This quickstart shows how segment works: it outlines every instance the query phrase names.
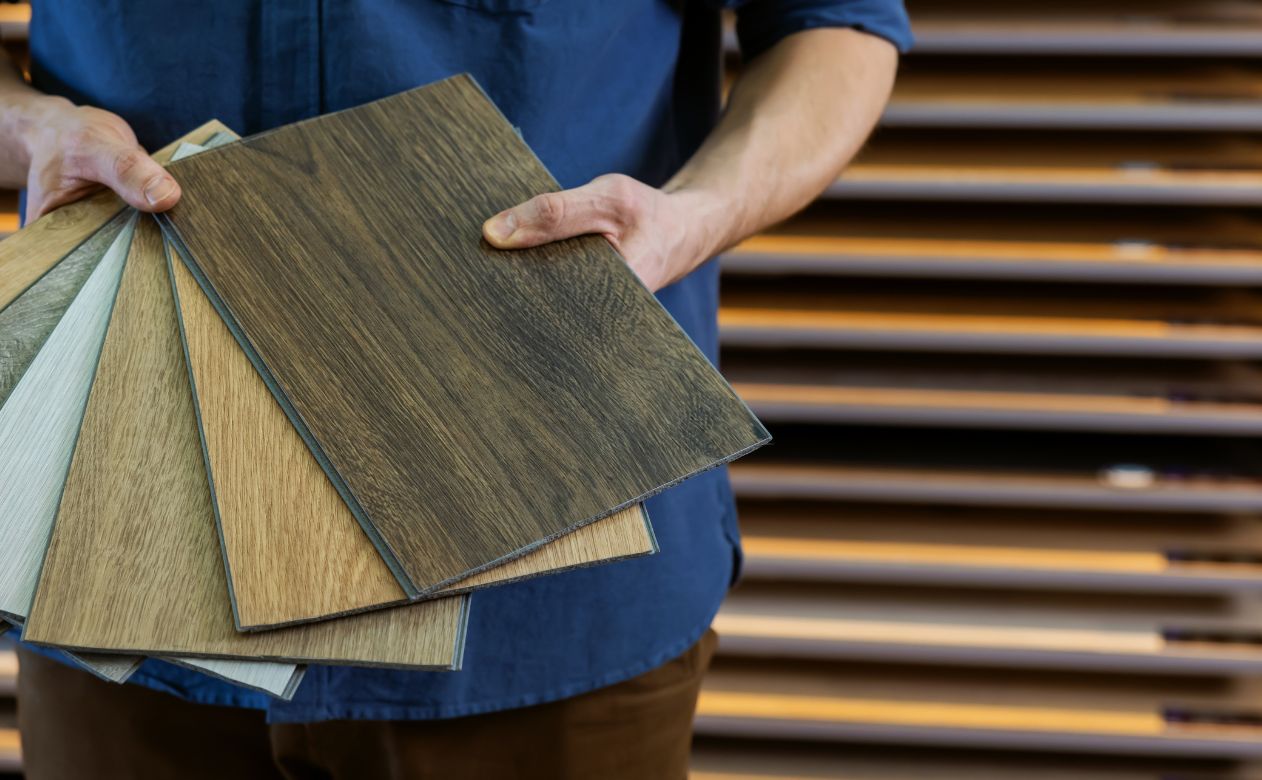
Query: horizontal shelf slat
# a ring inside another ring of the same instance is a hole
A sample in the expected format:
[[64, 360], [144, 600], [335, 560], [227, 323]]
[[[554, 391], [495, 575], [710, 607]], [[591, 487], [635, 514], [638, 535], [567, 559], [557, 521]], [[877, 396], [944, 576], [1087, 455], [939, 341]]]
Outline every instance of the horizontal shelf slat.
[[792, 277], [769, 279], [725, 278], [719, 320], [722, 344], [737, 347], [993, 352], [1183, 358], [1262, 358], [1262, 311], [1253, 291], [1204, 288], [1137, 287], [961, 282], [914, 283], [873, 279], [851, 280]]
[[1220, 763], [1193, 759], [1059, 755], [918, 748], [912, 752], [901, 747], [789, 743], [700, 738], [693, 747], [690, 780], [1014, 780], [1168, 780], [1172, 777], [1185, 777], [1200, 780], [1238, 780], [1242, 777]]
[[954, 21], [946, 19], [918, 19], [913, 24], [916, 41], [912, 50], [914, 54], [957, 54], [1015, 55], [1214, 57], [1262, 57], [1262, 30], [1241, 29], [1236, 26], [1179, 26], [1173, 23], [1107, 22], [1022, 24], [1018, 21]]
[[746, 581], [863, 582], [899, 584], [1180, 593], [1246, 592], [1262, 589], [1262, 519], [1255, 515], [1146, 515], [1001, 509], [747, 501], [740, 506]]
[[1254, 131], [1262, 127], [1262, 77], [1257, 69], [1246, 64], [1179, 60], [1005, 59], [985, 58], [938, 58], [928, 61], [911, 58], [900, 71], [893, 95], [880, 121], [887, 127], [939, 127], [1128, 130]]
[[1051, 130], [1045, 132], [940, 128], [928, 130], [890, 128], [879, 134], [823, 196], [827, 198], [894, 200], [1016, 200], [1032, 202], [1076, 202], [1134, 204], [1262, 205], [1262, 148], [1250, 134], [1216, 133], [1147, 133], [1143, 135]]
[[[886, 742], [1096, 752], [1245, 757], [1262, 755], [1262, 740], [1251, 721], [1253, 686], [1246, 678], [1165, 678], [978, 670], [783, 662], [773, 664], [730, 660], [716, 664], [703, 687], [696, 722], [697, 733], [707, 735]], [[1225, 718], [1230, 722], [1209, 724], [1206, 718]]]
[[1004, 392], [943, 389], [772, 384], [737, 382], [732, 387], [760, 419], [771, 422], [803, 422], [1012, 428], [1208, 435], [1255, 436], [1262, 434], [1262, 406], [1253, 404], [1179, 403], [1162, 398], [1140, 398], [1123, 396]]
[[1248, 212], [1169, 209], [1154, 214], [1150, 207], [1091, 207], [953, 203], [890, 205], [820, 201], [798, 216], [742, 243], [722, 256], [723, 272], [729, 276], [840, 275], [1001, 279], [1159, 284], [1262, 285], [1262, 225]]
[[920, 663], [955, 663], [972, 665], [1186, 674], [1255, 674], [1262, 671], [1262, 644], [1258, 643], [1259, 605], [1257, 594], [1181, 597], [1168, 594], [1135, 596], [961, 590], [766, 583], [744, 583], [726, 601], [714, 623], [724, 654]]
[[772, 463], [754, 462], [732, 464], [729, 471], [738, 497], [926, 503], [953, 503], [989, 506], [1026, 506], [1172, 512], [1201, 511], [1262, 511], [1262, 487], [1250, 484], [1164, 484], [1142, 489], [1125, 489], [1106, 486], [1094, 477], [996, 471], [830, 466], [807, 463]]

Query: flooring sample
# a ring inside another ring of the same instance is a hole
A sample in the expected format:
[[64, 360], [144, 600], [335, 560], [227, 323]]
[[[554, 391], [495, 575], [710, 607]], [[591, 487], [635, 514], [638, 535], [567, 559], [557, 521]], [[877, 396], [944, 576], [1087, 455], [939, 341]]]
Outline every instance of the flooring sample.
[[119, 234], [0, 411], [0, 472], [6, 476], [0, 483], [0, 570], [7, 574], [0, 582], [0, 613], [20, 619], [29, 614], [44, 550], [57, 512], [60, 496], [97, 366], [98, 359], [135, 226], [133, 217]]
[[[99, 228], [126, 208], [125, 203], [112, 192], [105, 191], [62, 207], [42, 217], [0, 243], [0, 310], [8, 304], [81, 243], [96, 233]], [[182, 142], [204, 140], [210, 135], [228, 129], [217, 121], [212, 121], [154, 153], [152, 158], [165, 163]]]
[[[292, 699], [307, 670], [307, 666], [281, 663], [212, 659], [203, 659], [163, 657], [162, 660], [200, 672], [230, 683], [268, 694], [287, 701]], [[96, 657], [107, 657], [103, 654], [92, 654]], [[122, 659], [129, 656], [114, 656]]]
[[[204, 448], [238, 629], [251, 630], [313, 620], [398, 603], [408, 598], [398, 583], [184, 264], [175, 258], [172, 271]], [[440, 594], [493, 585], [592, 564], [652, 554], [656, 545], [646, 513], [638, 504], [550, 542], [528, 554], [446, 587]]]
[[171, 163], [185, 195], [162, 219], [170, 238], [410, 597], [436, 591], [758, 447], [769, 435], [605, 240], [593, 235], [517, 252], [495, 251], [480, 239], [485, 217], [558, 186], [470, 77], [460, 76], [344, 112], [319, 117]]
[[348, 617], [342, 620], [248, 635], [235, 631], [166, 259], [159, 229], [147, 218], [137, 230], [91, 392], [24, 638], [33, 644], [72, 650], [183, 657], [394, 666], [446, 670], [460, 665], [468, 597], [457, 597]]
[[122, 230], [129, 217], [126, 213], [120, 213], [104, 227], [69, 254], [28, 289], [0, 311], [0, 407], [5, 402], [90, 276]]

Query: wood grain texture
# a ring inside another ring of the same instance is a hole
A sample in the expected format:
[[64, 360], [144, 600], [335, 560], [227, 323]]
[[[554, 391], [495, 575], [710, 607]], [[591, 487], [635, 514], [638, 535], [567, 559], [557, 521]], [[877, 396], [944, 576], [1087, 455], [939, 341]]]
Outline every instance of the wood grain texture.
[[[252, 630], [314, 620], [401, 602], [408, 598], [184, 264], [173, 257], [172, 271], [198, 415], [238, 629]], [[452, 593], [654, 552], [654, 537], [639, 504], [567, 534], [526, 555], [453, 584], [438, 593]]]
[[762, 444], [767, 433], [605, 240], [594, 235], [513, 253], [494, 251], [479, 238], [484, 218], [541, 192], [556, 191], [556, 183], [470, 78], [462, 76], [347, 111], [319, 117], [171, 164], [185, 195], [163, 222], [219, 310], [409, 595], [432, 591], [611, 513]]
[[0, 411], [0, 472], [6, 476], [0, 484], [0, 568], [6, 575], [0, 582], [0, 612], [20, 618], [28, 614], [44, 554], [88, 398], [135, 224], [134, 219], [128, 223], [98, 265]]
[[33, 644], [102, 652], [279, 661], [399, 666], [446, 670], [459, 664], [467, 597], [458, 597], [355, 616], [338, 621], [250, 635], [235, 631], [166, 260], [158, 227], [147, 217], [139, 226], [101, 354], [100, 366], [88, 403], [24, 638]]
[[35, 283], [0, 312], [0, 407], [16, 386], [71, 304], [121, 231], [129, 216], [121, 213], [104, 227], [68, 255]]
[[[100, 227], [127, 207], [112, 191], [105, 191], [62, 207], [40, 218], [0, 243], [0, 308], [4, 307], [38, 279], [62, 258], [95, 233]], [[202, 141], [212, 133], [228, 129], [217, 121], [211, 121], [154, 153], [154, 160], [165, 162], [183, 141]]]

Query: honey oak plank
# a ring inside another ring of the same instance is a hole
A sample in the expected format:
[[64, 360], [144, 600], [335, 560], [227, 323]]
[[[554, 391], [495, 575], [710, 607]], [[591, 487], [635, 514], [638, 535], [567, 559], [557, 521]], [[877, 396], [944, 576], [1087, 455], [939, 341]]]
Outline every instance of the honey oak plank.
[[105, 342], [33, 605], [23, 633], [29, 643], [72, 650], [202, 658], [377, 665], [439, 670], [459, 666], [468, 597], [457, 597], [346, 618], [339, 621], [244, 636], [235, 630], [198, 433], [161, 233], [150, 218], [140, 222]]
[[171, 163], [185, 196], [163, 219], [170, 238], [410, 597], [433, 591], [509, 559], [761, 445], [768, 434], [607, 243], [594, 235], [511, 253], [493, 250], [480, 239], [486, 216], [558, 186], [468, 75], [457, 77], [344, 112], [326, 115]]
[[[170, 257], [177, 304], [220, 535], [238, 630], [255, 630], [322, 619], [403, 602], [408, 598], [329, 480], [182, 261]], [[451, 594], [575, 568], [650, 554], [657, 549], [646, 512], [638, 504], [547, 543], [532, 552], [443, 588], [438, 594]], [[201, 150], [186, 144], [176, 154], [174, 160]]]

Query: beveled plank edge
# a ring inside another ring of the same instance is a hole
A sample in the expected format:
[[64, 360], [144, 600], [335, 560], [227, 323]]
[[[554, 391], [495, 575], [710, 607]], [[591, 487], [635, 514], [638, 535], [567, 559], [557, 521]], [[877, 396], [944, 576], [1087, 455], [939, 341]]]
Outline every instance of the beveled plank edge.
[[245, 655], [157, 651], [142, 649], [109, 649], [57, 644], [40, 641], [30, 641], [26, 643], [34, 646], [73, 652], [86, 652], [116, 655], [141, 655], [166, 660], [182, 658], [240, 661], [255, 661], [304, 665], [315, 664], [423, 671], [458, 671], [462, 661], [466, 642], [471, 596], [464, 594], [452, 597], [461, 600], [459, 611], [459, 624], [451, 660], [444, 664], [423, 664], [419, 665], [386, 663], [330, 657], [313, 658], [309, 657], [265, 655]]
[[[157, 219], [168, 239], [195, 278], [274, 396], [356, 519], [364, 529], [409, 598], [414, 601], [435, 593], [464, 579], [521, 557], [568, 533], [641, 503], [651, 497], [698, 475], [731, 462], [771, 441], [770, 435], [745, 448], [650, 490], [625, 502], [585, 519], [498, 559], [422, 589], [413, 583], [348, 486], [253, 346], [235, 318], [214, 288], [166, 215], [158, 213]], [[733, 397], [743, 404], [733, 390]]]
[[640, 512], [650, 544], [649, 551], [632, 553], [567, 565], [560, 567], [521, 575], [467, 587], [448, 588], [439, 592], [426, 594], [420, 597], [421, 601], [444, 597], [450, 595], [463, 594], [551, 575], [623, 561], [646, 557], [660, 552], [658, 541], [650, 521], [646, 506], [639, 503]]

